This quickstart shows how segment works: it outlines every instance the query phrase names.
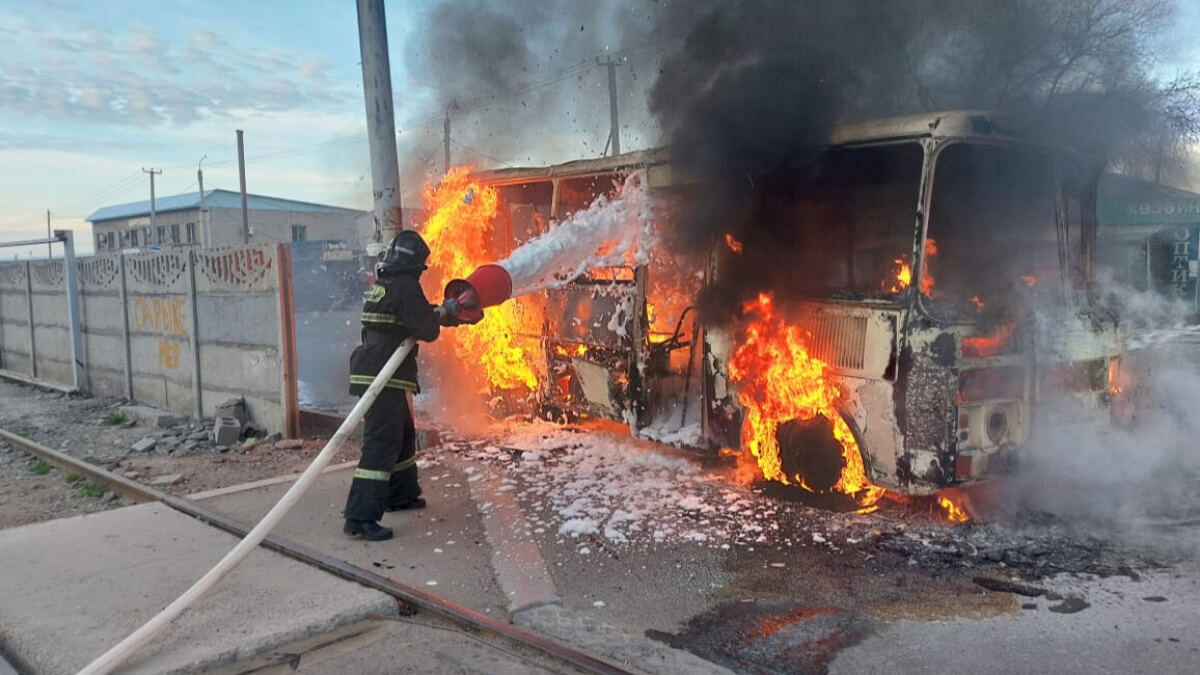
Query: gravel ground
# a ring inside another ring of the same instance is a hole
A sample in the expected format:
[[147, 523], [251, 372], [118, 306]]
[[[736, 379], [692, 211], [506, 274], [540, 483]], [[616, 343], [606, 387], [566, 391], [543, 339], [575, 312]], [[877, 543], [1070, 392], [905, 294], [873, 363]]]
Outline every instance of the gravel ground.
[[47, 520], [96, 512], [119, 504], [104, 489], [81, 480], [68, 480], [68, 475], [54, 468], [39, 465], [34, 459], [4, 443], [0, 443], [0, 529], [19, 526]]
[[[179, 495], [300, 472], [322, 448], [325, 439], [306, 439], [296, 448], [294, 443], [258, 444], [218, 452], [205, 442], [191, 452], [164, 453], [161, 449], [138, 453], [130, 449], [138, 440], [171, 432], [147, 428], [139, 423], [105, 424], [125, 401], [115, 398], [70, 396], [0, 379], [0, 427], [73, 456], [90, 461], [140, 482], [152, 483], [161, 477], [179, 475], [177, 482], [155, 486]], [[0, 443], [0, 529], [111, 508], [121, 503], [85, 481], [68, 482], [68, 476], [55, 468], [40, 476], [31, 470], [36, 464], [32, 457]], [[358, 459], [358, 442], [348, 441], [331, 462], [336, 463]], [[194, 425], [191, 434], [201, 428]]]

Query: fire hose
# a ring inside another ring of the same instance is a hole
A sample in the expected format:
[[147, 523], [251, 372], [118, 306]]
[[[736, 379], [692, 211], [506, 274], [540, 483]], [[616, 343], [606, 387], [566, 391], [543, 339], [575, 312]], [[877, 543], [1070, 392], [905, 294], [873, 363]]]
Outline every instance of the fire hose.
[[[228, 574], [252, 552], [310, 488], [352, 431], [357, 427], [388, 381], [413, 349], [416, 340], [411, 337], [402, 342], [384, 365], [334, 434], [297, 480], [251, 531], [212, 568], [181, 595], [131, 634], [79, 671], [79, 675], [106, 675], [122, 664], [139, 649], [143, 647]], [[450, 305], [460, 308], [456, 316], [469, 324], [482, 319], [482, 308], [502, 303], [511, 294], [512, 284], [508, 272], [495, 265], [479, 267], [468, 279], [451, 281], [446, 287], [446, 299], [455, 301]], [[436, 310], [441, 318], [445, 310], [439, 306]]]

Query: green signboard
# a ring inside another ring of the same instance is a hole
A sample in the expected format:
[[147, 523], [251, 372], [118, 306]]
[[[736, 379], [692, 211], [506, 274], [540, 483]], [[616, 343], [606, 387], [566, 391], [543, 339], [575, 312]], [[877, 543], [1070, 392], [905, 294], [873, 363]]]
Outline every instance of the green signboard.
[[1098, 221], [1103, 224], [1154, 225], [1177, 224], [1200, 224], [1200, 197], [1193, 199], [1132, 201], [1128, 200], [1099, 200], [1097, 212]]
[[1191, 225], [1200, 224], [1200, 194], [1172, 187], [1117, 174], [1106, 174], [1100, 181], [1097, 203], [1097, 220], [1102, 225]]

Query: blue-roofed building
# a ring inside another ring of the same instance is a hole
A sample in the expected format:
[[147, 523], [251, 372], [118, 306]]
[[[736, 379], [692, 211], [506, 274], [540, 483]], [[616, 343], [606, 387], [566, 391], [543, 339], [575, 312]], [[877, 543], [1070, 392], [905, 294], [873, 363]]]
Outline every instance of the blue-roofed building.
[[[87, 218], [93, 229], [93, 240], [98, 252], [126, 249], [192, 245], [206, 248], [244, 243], [240, 192], [212, 189], [204, 191], [162, 197], [155, 200], [155, 223], [151, 224], [149, 200], [102, 207]], [[365, 211], [295, 200], [247, 194], [249, 243], [311, 241], [340, 241], [356, 249], [360, 247], [364, 217], [369, 228], [370, 219]]]

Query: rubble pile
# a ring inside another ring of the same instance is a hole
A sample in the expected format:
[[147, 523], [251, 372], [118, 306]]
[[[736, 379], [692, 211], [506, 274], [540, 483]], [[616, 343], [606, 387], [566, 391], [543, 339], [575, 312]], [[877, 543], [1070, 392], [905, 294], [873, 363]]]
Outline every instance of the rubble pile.
[[1121, 544], [1119, 539], [1077, 530], [1059, 522], [1027, 523], [1022, 525], [983, 523], [973, 523], [951, 528], [906, 527], [901, 522], [881, 528], [871, 536], [871, 546], [881, 551], [902, 556], [906, 565], [924, 568], [945, 568], [979, 570], [999, 568], [1014, 576], [1031, 581], [1040, 580], [1060, 574], [1086, 574], [1100, 577], [1125, 576], [1137, 581], [1140, 571], [1162, 568], [1171, 563], [1170, 552], [1157, 552], [1152, 556], [1147, 550]]
[[218, 405], [214, 418], [192, 419], [146, 406], [120, 406], [120, 413], [125, 420], [119, 424], [125, 428], [141, 426], [159, 430], [142, 438], [130, 446], [129, 451], [134, 454], [155, 452], [161, 455], [181, 455], [196, 452], [243, 452], [260, 443], [275, 443], [283, 440], [280, 433], [268, 434], [251, 421], [244, 398], [235, 398]]

